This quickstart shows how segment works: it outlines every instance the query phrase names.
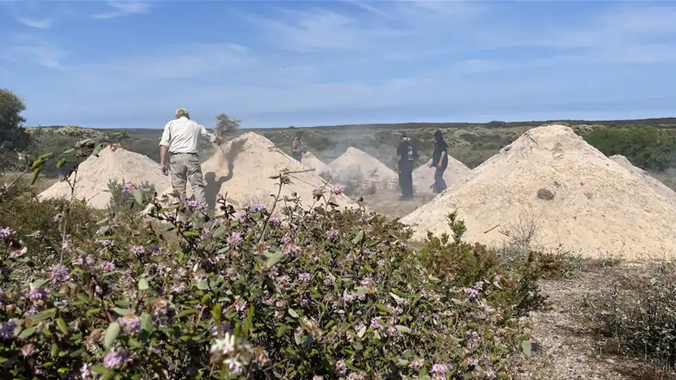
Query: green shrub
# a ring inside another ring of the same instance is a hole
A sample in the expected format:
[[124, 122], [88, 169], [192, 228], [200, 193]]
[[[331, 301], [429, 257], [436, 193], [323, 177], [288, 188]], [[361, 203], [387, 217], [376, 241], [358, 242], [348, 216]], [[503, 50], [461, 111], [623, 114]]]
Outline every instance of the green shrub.
[[108, 185], [108, 192], [112, 195], [108, 205], [108, 209], [115, 212], [138, 212], [144, 209], [154, 199], [156, 192], [155, 187], [147, 181], [139, 185], [126, 181], [123, 179], [121, 183], [113, 180], [109, 180]]
[[672, 262], [658, 264], [645, 275], [630, 273], [620, 279], [610, 288], [588, 299], [586, 303], [589, 307], [591, 319], [598, 332], [607, 337], [624, 352], [642, 355], [661, 365], [673, 366], [676, 362], [676, 309], [673, 304], [676, 297], [676, 264]]
[[[62, 257], [34, 252], [41, 261], [30, 263], [14, 252], [23, 248], [21, 226], [8, 219], [0, 228], [2, 272], [0, 279], [0, 379], [58, 379], [70, 376], [106, 379], [224, 379], [228, 378], [359, 379], [397, 378], [468, 379], [507, 377], [506, 359], [520, 344], [518, 335], [507, 326], [512, 301], [507, 302], [498, 297], [528, 277], [507, 268], [490, 269], [496, 262], [482, 259], [474, 277], [457, 278], [440, 275], [438, 268], [429, 268], [406, 243], [411, 233], [396, 222], [359, 210], [341, 212], [330, 207], [330, 197], [316, 189], [315, 196], [322, 204], [307, 212], [294, 203], [266, 207], [258, 203], [237, 212], [224, 199], [218, 200], [222, 216], [203, 224], [192, 221], [191, 204], [151, 212], [167, 229], [155, 230], [141, 220], [109, 214], [90, 233], [88, 240], [61, 250]], [[55, 235], [64, 224], [45, 213], [45, 224], [34, 222], [37, 227], [51, 226]], [[480, 278], [486, 280], [469, 291], [463, 285]], [[457, 242], [462, 254], [473, 255], [475, 250]], [[472, 269], [457, 267], [458, 274]], [[172, 244], [170, 234], [180, 239]]]
[[538, 293], [538, 282], [541, 276], [541, 271], [538, 259], [538, 253], [529, 251], [523, 256], [502, 257], [498, 252], [480, 244], [472, 245], [462, 241], [462, 237], [466, 231], [466, 227], [462, 221], [457, 219], [455, 211], [448, 216], [448, 222], [453, 234], [452, 239], [447, 233], [439, 237], [428, 234], [427, 240], [420, 252], [426, 267], [432, 268], [436, 276], [446, 279], [455, 286], [464, 288], [467, 293], [473, 293], [478, 284], [492, 284], [483, 294], [485, 302], [500, 307], [504, 314], [503, 322], [510, 320], [515, 315], [522, 315], [540, 305], [544, 298]]

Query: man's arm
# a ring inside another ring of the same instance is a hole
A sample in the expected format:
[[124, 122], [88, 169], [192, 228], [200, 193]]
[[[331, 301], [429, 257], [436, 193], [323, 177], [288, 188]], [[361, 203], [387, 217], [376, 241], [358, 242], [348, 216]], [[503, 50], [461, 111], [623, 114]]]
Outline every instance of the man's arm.
[[165, 125], [165, 127], [159, 144], [160, 146], [160, 165], [164, 167], [166, 164], [166, 155], [170, 146], [171, 136], [171, 121]]
[[207, 129], [203, 126], [200, 125], [201, 136], [205, 139], [209, 141], [210, 143], [214, 143], [217, 139], [220, 140], [223, 138], [218, 137], [211, 133], [207, 131]]

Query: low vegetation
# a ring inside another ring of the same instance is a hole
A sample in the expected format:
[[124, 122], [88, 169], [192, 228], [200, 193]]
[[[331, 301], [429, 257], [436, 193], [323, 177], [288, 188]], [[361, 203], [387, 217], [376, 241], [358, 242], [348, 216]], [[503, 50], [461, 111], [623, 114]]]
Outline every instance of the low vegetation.
[[654, 264], [648, 264], [636, 271], [631, 271], [620, 277], [608, 289], [588, 298], [586, 302], [590, 317], [590, 325], [601, 335], [609, 340], [604, 349], [612, 353], [635, 356], [645, 358], [656, 368], [661, 370], [673, 368], [676, 363], [676, 312], [673, 301], [676, 297], [676, 263], [670, 261]]
[[[261, 204], [238, 210], [225, 199], [218, 200], [222, 215], [205, 223], [192, 203], [161, 209], [158, 202], [147, 221], [133, 209], [149, 205], [148, 189], [132, 184], [110, 184], [113, 200], [110, 211], [96, 212], [75, 201], [59, 200], [37, 201], [29, 188], [18, 182], [0, 198], [2, 261], [0, 325], [1, 378], [27, 379], [72, 376], [107, 379], [306, 378], [371, 378], [375, 377], [466, 378], [493, 378], [510, 376], [505, 359], [529, 346], [512, 319], [536, 306], [539, 272], [533, 260], [507, 266], [485, 247], [463, 244], [461, 221], [450, 221], [455, 224], [453, 241], [431, 237], [419, 252], [406, 244], [411, 232], [394, 221], [363, 211], [338, 211], [332, 205], [332, 193], [341, 191], [340, 187], [315, 190], [316, 203], [309, 212], [295, 201], [278, 200], [269, 208]], [[290, 179], [280, 175], [280, 187]]]

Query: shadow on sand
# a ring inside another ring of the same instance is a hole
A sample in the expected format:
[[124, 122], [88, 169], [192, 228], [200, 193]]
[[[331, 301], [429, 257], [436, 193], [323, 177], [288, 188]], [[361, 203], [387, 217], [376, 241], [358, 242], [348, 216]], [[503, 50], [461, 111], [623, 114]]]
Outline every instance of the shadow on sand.
[[226, 153], [219, 147], [218, 149], [224, 153], [228, 171], [226, 175], [216, 178], [216, 173], [212, 171], [205, 173], [204, 180], [205, 178], [205, 196], [207, 201], [209, 213], [213, 213], [216, 206], [216, 199], [221, 190], [222, 186], [233, 178], [234, 174], [234, 164], [238, 155], [243, 151], [244, 144], [246, 143], [247, 139], [242, 139], [231, 143], [230, 148]]

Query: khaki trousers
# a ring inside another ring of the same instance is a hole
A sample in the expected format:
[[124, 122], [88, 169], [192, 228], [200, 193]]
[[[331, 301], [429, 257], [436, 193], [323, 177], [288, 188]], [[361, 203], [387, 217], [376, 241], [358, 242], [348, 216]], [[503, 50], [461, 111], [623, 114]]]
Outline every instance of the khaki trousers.
[[189, 180], [196, 202], [203, 207], [203, 211], [206, 212], [208, 207], [205, 195], [205, 189], [201, 165], [197, 154], [172, 154], [170, 160], [171, 181], [173, 189], [179, 193], [180, 200], [183, 202], [187, 199], [186, 188], [186, 184]]

